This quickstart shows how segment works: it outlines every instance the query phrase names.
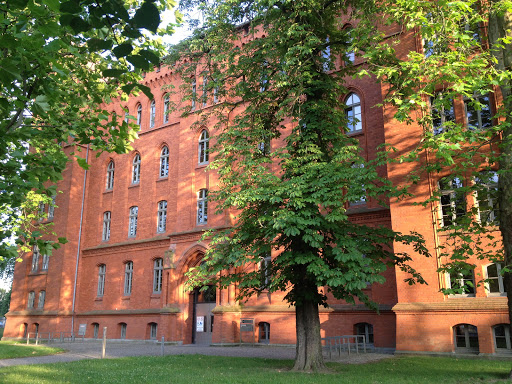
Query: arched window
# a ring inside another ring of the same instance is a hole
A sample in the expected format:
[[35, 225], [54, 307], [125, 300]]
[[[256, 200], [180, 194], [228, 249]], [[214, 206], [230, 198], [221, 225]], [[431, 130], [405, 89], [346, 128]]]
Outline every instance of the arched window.
[[141, 164], [141, 159], [139, 154], [138, 153], [134, 156], [133, 160], [132, 173], [132, 184], [136, 184], [140, 182]]
[[156, 109], [156, 105], [154, 100], [153, 100], [150, 105], [150, 128], [153, 128], [155, 125]]
[[197, 207], [197, 224], [206, 224], [207, 222], [207, 212], [208, 208], [207, 203], [208, 205], [207, 198], [208, 190], [206, 189], [202, 189], [198, 192]]
[[361, 104], [359, 96], [355, 93], [350, 93], [347, 98], [345, 102], [346, 105], [345, 110], [348, 122], [348, 131], [349, 133], [362, 131], [362, 115]]
[[158, 258], [154, 260], [154, 271], [153, 292], [156, 293], [161, 293], [162, 289], [162, 284], [163, 264], [163, 260], [162, 258]]
[[368, 344], [373, 344], [374, 340], [373, 325], [368, 323], [358, 323], [354, 325], [354, 334], [362, 336], [366, 337], [365, 338], [365, 342]]
[[108, 190], [112, 190], [114, 185], [114, 178], [115, 166], [114, 161], [110, 161], [107, 167], [106, 182], [106, 189]]
[[133, 263], [134, 262], [130, 261], [125, 263], [125, 269], [124, 290], [124, 295], [127, 296], [131, 295], [132, 290], [133, 270]]
[[103, 223], [102, 240], [104, 241], [108, 241], [110, 237], [111, 216], [111, 212], [109, 211], [105, 211], [103, 217]]
[[106, 266], [107, 265], [103, 264], [98, 266], [98, 276], [97, 295], [99, 297], [103, 297], [105, 288], [106, 267]]
[[270, 336], [270, 324], [267, 322], [260, 322], [259, 325], [259, 342], [265, 344], [269, 344]]
[[141, 127], [142, 115], [142, 106], [143, 105], [139, 104], [137, 106], [137, 124], [140, 128]]
[[192, 81], [192, 92], [191, 109], [192, 111], [195, 110], [196, 106], [197, 88], [196, 85], [196, 81], [194, 78]]
[[152, 322], [152, 323], [147, 324], [149, 325], [149, 338], [152, 340], [156, 340], [157, 338], [157, 327], [158, 329], [157, 323]]
[[30, 291], [28, 295], [28, 299], [27, 306], [28, 309], [33, 309], [34, 307], [35, 296], [35, 292], [34, 291]]
[[158, 204], [157, 225], [157, 231], [158, 233], [162, 233], [166, 231], [166, 227], [167, 207], [167, 201], [160, 201]]
[[477, 327], [469, 324], [461, 324], [453, 327], [454, 336], [454, 340], [456, 348], [468, 350], [478, 352], [479, 348], [478, 334]]
[[202, 103], [203, 108], [204, 107], [207, 105], [208, 97], [208, 79], [206, 75], [203, 77]]
[[[347, 36], [346, 40], [349, 47], [352, 45], [353, 41], [353, 31], [352, 27], [344, 28], [344, 32], [345, 31]], [[354, 62], [355, 60], [355, 54], [353, 50], [350, 50], [345, 53], [346, 57], [345, 64], [350, 64]]]
[[123, 323], [119, 323], [120, 329], [120, 339], [126, 339], [127, 325], [126, 323], [122, 322]]
[[496, 352], [503, 352], [507, 351], [510, 352], [512, 348], [511, 341], [510, 328], [510, 324], [501, 324], [493, 327], [493, 330], [495, 345]]
[[38, 302], [38, 309], [42, 309], [44, 308], [45, 300], [45, 294], [46, 294], [45, 290], [41, 290], [39, 293]]
[[164, 97], [164, 104], [163, 117], [163, 121], [164, 123], [168, 123], [169, 122], [170, 106], [170, 99], [168, 94], [167, 93]]
[[201, 133], [199, 140], [198, 151], [198, 156], [199, 164], [205, 164], [209, 162], [209, 135], [207, 130], [203, 130]]
[[439, 180], [438, 184], [440, 199], [440, 217], [441, 215], [440, 225], [444, 227], [456, 223], [458, 218], [464, 216], [466, 211], [465, 206], [465, 199], [461, 189], [463, 186], [461, 179], [457, 177], [446, 177]]
[[129, 229], [128, 236], [131, 237], [135, 237], [137, 232], [138, 212], [138, 207], [136, 206], [132, 206], [134, 207], [130, 207], [129, 214]]
[[167, 146], [164, 146], [161, 151], [160, 160], [160, 168], [159, 177], [167, 177], [169, 172], [169, 150]]
[[489, 296], [506, 296], [504, 285], [503, 277], [501, 273], [502, 266], [499, 262], [494, 264], [491, 264], [486, 267], [486, 272], [487, 280], [486, 285], [488, 292]]
[[99, 324], [97, 323], [92, 323], [93, 329], [93, 338], [96, 339], [98, 338], [99, 334]]
[[49, 255], [45, 253], [45, 254], [42, 255], [42, 271], [47, 271], [49, 266]]
[[40, 254], [39, 249], [37, 245], [34, 245], [33, 250], [32, 262], [31, 267], [31, 272], [37, 272], [39, 264], [39, 260]]

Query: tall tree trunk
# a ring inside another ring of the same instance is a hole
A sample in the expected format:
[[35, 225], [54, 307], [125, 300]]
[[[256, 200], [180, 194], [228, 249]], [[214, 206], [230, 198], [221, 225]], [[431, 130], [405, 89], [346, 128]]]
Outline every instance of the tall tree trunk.
[[[512, 83], [509, 79], [506, 83], [500, 84], [500, 88], [503, 98], [503, 107], [505, 114], [505, 124], [503, 124], [500, 160], [499, 167], [501, 171], [498, 184], [498, 196], [500, 227], [504, 250], [504, 263], [508, 268], [512, 268], [512, 91]], [[497, 68], [503, 70], [512, 71], [512, 44], [505, 44], [499, 39], [512, 37], [512, 12], [507, 11], [502, 13], [491, 13], [489, 20], [489, 38], [492, 51], [497, 60]], [[504, 282], [504, 287], [507, 293], [508, 303], [509, 321], [512, 330], [512, 272], [507, 272], [503, 274]], [[512, 380], [512, 370], [509, 375]]]
[[314, 371], [323, 370], [326, 368], [324, 363], [321, 344], [319, 312], [317, 303], [310, 300], [304, 300], [301, 304], [296, 306], [296, 334], [297, 338], [295, 364], [292, 370], [301, 371]]

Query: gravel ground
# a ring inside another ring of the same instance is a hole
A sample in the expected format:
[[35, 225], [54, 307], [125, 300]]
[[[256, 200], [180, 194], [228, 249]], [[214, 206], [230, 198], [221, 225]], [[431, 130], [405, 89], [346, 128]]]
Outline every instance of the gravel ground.
[[[182, 346], [164, 345], [164, 355], [175, 355], [194, 354], [236, 357], [247, 357], [281, 359], [294, 359], [295, 347], [261, 346], [227, 346], [223, 347], [217, 346], [204, 346], [188, 345]], [[85, 359], [101, 359], [102, 346], [100, 341], [88, 341], [82, 342], [78, 341], [73, 343], [52, 343], [51, 346], [66, 349], [65, 353], [49, 356], [31, 357], [0, 360], [0, 367], [4, 367], [20, 365], [43, 364], [75, 361]], [[107, 341], [106, 358], [113, 358], [131, 356], [161, 356], [161, 345], [151, 342], [129, 341]], [[345, 363], [360, 364], [392, 357], [392, 354], [369, 353], [354, 354], [342, 353], [341, 356], [334, 356], [330, 360], [326, 355], [326, 360]]]

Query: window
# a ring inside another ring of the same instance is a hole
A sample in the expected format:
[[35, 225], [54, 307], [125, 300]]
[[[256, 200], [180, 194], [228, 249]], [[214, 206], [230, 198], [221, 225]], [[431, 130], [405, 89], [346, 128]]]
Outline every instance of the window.
[[346, 105], [345, 110], [348, 122], [348, 131], [349, 133], [362, 131], [362, 124], [361, 120], [362, 116], [361, 108], [361, 104], [359, 96], [355, 93], [350, 93], [345, 102]]
[[127, 324], [125, 323], [120, 323], [120, 338], [122, 339], [126, 339]]
[[156, 109], [156, 105], [154, 100], [153, 100], [150, 105], [150, 128], [153, 128], [155, 125]]
[[463, 271], [458, 273], [453, 273], [449, 275], [449, 288], [456, 290], [456, 295], [474, 296], [475, 292], [475, 286], [473, 272], [471, 271]]
[[198, 192], [197, 207], [197, 224], [206, 224], [207, 222], [207, 203], [208, 205], [207, 198], [207, 193], [208, 193], [207, 189], [202, 189]]
[[260, 280], [260, 289], [263, 290], [268, 289], [270, 285], [272, 276], [271, 260], [271, 256], [269, 255], [260, 259], [259, 266], [259, 270], [261, 275]]
[[39, 249], [37, 245], [36, 244], [33, 248], [32, 262], [31, 267], [31, 272], [37, 272], [39, 263], [39, 258], [40, 254]]
[[[353, 201], [350, 202], [351, 205], [355, 205], [364, 204], [366, 201], [366, 190], [365, 186], [362, 182], [361, 185], [361, 189], [357, 188], [356, 189], [356, 190], [360, 191], [356, 193], [356, 196]], [[362, 163], [353, 163], [350, 168], [357, 169], [364, 169], [364, 164]], [[359, 171], [354, 175], [354, 179], [359, 179], [360, 175]]]
[[159, 177], [167, 177], [169, 172], [169, 150], [167, 146], [164, 146], [161, 151], [160, 160], [160, 168]]
[[136, 121], [138, 126], [141, 127], [142, 117], [142, 106], [143, 105], [139, 104], [137, 106], [137, 119]]
[[97, 295], [98, 297], [102, 297], [104, 295], [105, 283], [106, 270], [106, 266], [107, 265], [103, 264], [99, 266], [98, 271], [98, 278]]
[[209, 135], [207, 130], [203, 130], [201, 133], [199, 141], [198, 150], [198, 156], [199, 164], [205, 164], [209, 162]]
[[48, 270], [49, 262], [49, 255], [45, 253], [45, 254], [42, 255], [42, 271], [46, 271]]
[[196, 90], [197, 92], [196, 85], [196, 81], [194, 78], [192, 81], [192, 92], [191, 109], [192, 111], [195, 110], [196, 106]]
[[54, 218], [54, 214], [55, 206], [56, 196], [52, 196], [52, 200], [48, 208], [48, 219], [52, 219]]
[[455, 344], [456, 348], [460, 348], [469, 350], [478, 351], [479, 347], [477, 327], [469, 324], [463, 324], [453, 327], [454, 333]]
[[457, 177], [446, 177], [440, 180], [439, 179], [440, 203], [440, 213], [441, 217], [440, 224], [444, 227], [452, 225], [456, 223], [457, 218], [464, 216], [466, 212], [464, 195], [460, 190], [462, 187], [462, 181]]
[[484, 129], [488, 128], [492, 126], [492, 115], [489, 95], [474, 95], [473, 98], [464, 98], [465, 111], [466, 123], [469, 129]]
[[133, 262], [129, 261], [130, 262], [125, 263], [125, 269], [124, 290], [124, 295], [126, 296], [131, 295], [132, 289], [133, 269]]
[[[216, 83], [214, 87], [213, 90], [213, 101], [215, 104], [219, 102], [219, 87]], [[216, 82], [216, 80], [214, 80], [215, 84]]]
[[39, 292], [38, 303], [38, 309], [42, 309], [44, 308], [45, 300], [45, 291], [43, 290]]
[[106, 190], [112, 190], [114, 185], [114, 176], [115, 166], [114, 161], [110, 161], [107, 167]]
[[[353, 29], [350, 27], [345, 29], [345, 30], [347, 34], [347, 49], [350, 48], [352, 46], [353, 42]], [[355, 52], [352, 50], [349, 51], [347, 50], [346, 55], [346, 59], [345, 64], [352, 64], [355, 60]]]
[[166, 226], [167, 206], [167, 201], [160, 201], [158, 204], [157, 226], [157, 232], [162, 233], [166, 231]]
[[34, 291], [30, 291], [28, 295], [28, 299], [27, 308], [30, 309], [34, 308], [35, 293]]
[[270, 324], [267, 322], [260, 322], [259, 325], [259, 342], [265, 344], [269, 344], [270, 338]]
[[328, 72], [331, 68], [331, 49], [329, 43], [329, 38], [326, 39], [326, 44], [327, 44], [324, 50], [322, 50], [323, 67], [323, 71], [326, 72]]
[[133, 159], [132, 174], [132, 184], [137, 184], [140, 182], [141, 162], [140, 154], [137, 153], [134, 157]]
[[157, 337], [157, 323], [150, 323], [150, 339], [155, 340]]
[[208, 86], [208, 79], [206, 75], [203, 78], [203, 88], [202, 101], [202, 105], [204, 108], [207, 104], [207, 102], [208, 94], [207, 96]]
[[356, 335], [360, 335], [365, 337], [365, 343], [369, 344], [373, 344], [374, 342], [373, 325], [368, 323], [358, 323], [354, 325], [354, 332]]
[[498, 192], [498, 174], [494, 171], [485, 171], [480, 173], [475, 179], [475, 183], [477, 186], [477, 201], [478, 215], [479, 219], [482, 224], [498, 224], [497, 194]]
[[124, 117], [124, 121], [125, 123], [129, 123], [130, 115], [129, 116], [129, 111], [127, 110], [126, 109]]
[[154, 271], [153, 292], [156, 293], [161, 293], [162, 289], [162, 285], [163, 265], [163, 259], [159, 258], [154, 260]]
[[502, 265], [500, 263], [497, 263], [486, 266], [486, 273], [487, 279], [486, 286], [489, 296], [506, 296], [504, 285], [503, 277], [501, 274]]
[[268, 156], [270, 153], [270, 139], [267, 135], [263, 135], [262, 138], [262, 139], [258, 144], [258, 151], [260, 155], [264, 156]]
[[164, 97], [164, 106], [163, 117], [163, 121], [164, 123], [168, 123], [169, 122], [170, 106], [170, 99], [168, 94], [167, 93]]
[[99, 325], [100, 324], [96, 323], [91, 324], [93, 325], [93, 338], [96, 339], [98, 338], [99, 332]]
[[40, 202], [38, 208], [38, 216], [39, 216], [38, 220], [41, 221], [43, 220], [43, 216], [45, 211], [45, 204], [44, 202]]
[[433, 130], [434, 135], [437, 135], [447, 131], [450, 123], [455, 121], [455, 116], [454, 112], [453, 99], [445, 97], [444, 98], [442, 93], [438, 93], [436, 97], [431, 97], [430, 101], [431, 111]]
[[110, 238], [111, 217], [111, 212], [109, 211], [103, 213], [103, 223], [102, 240], [104, 241], [108, 241]]
[[132, 206], [134, 207], [130, 207], [129, 216], [129, 229], [128, 236], [131, 237], [135, 237], [137, 232], [138, 211], [138, 207], [136, 206]]
[[510, 324], [500, 324], [502, 325], [497, 325], [493, 327], [494, 338], [495, 344], [496, 352], [505, 352], [505, 350], [511, 351], [512, 349], [510, 333]]

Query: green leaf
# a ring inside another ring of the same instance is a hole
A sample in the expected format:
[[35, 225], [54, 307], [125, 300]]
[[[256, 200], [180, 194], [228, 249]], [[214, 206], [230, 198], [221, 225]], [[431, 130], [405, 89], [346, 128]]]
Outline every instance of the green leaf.
[[138, 88], [151, 100], [155, 99], [152, 93], [150, 88], [149, 87], [142, 84], [137, 84]]
[[139, 85], [136, 83], [130, 83], [121, 87], [124, 93], [125, 92], [126, 94], [130, 94], [133, 89]]
[[134, 24], [138, 28], [144, 28], [156, 34], [160, 21], [160, 17], [158, 9], [154, 3], [149, 1], [145, 1], [142, 5], [137, 11], [133, 19]]
[[144, 70], [149, 70], [150, 68], [149, 62], [143, 57], [139, 55], [130, 55], [125, 58], [136, 68], [138, 68]]
[[140, 55], [144, 57], [150, 62], [156, 66], [158, 66], [160, 63], [160, 57], [153, 52], [148, 50], [143, 50], [139, 52], [139, 56]]
[[88, 48], [89, 47], [90, 52], [95, 52], [105, 50], [109, 50], [112, 46], [112, 41], [108, 39], [104, 39], [92, 38], [87, 41]]
[[75, 14], [80, 12], [82, 9], [80, 5], [80, 2], [71, 0], [63, 3], [60, 6], [60, 11], [63, 13]]
[[85, 159], [78, 156], [76, 156], [77, 163], [78, 163], [80, 167], [86, 170], [88, 170], [90, 166]]
[[119, 45], [113, 49], [113, 52], [118, 58], [127, 56], [128, 55], [133, 51], [133, 46], [129, 43], [124, 43]]
[[107, 69], [103, 71], [102, 72], [103, 76], [106, 77], [118, 77], [127, 72], [123, 69]]

